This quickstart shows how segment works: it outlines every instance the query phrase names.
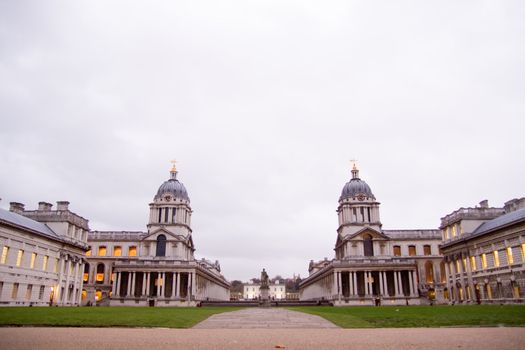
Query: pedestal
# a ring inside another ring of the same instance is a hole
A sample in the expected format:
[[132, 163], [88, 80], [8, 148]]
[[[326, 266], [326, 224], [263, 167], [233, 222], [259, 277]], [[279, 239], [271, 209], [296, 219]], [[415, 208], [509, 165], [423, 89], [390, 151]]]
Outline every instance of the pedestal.
[[260, 299], [261, 301], [260, 306], [263, 307], [268, 307], [270, 306], [269, 299], [270, 301], [269, 294], [269, 287], [262, 286], [260, 289]]

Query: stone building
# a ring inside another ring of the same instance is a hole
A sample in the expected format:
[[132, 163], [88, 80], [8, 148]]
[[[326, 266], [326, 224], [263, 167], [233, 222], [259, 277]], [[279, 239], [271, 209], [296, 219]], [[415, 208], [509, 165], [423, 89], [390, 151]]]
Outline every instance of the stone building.
[[24, 205], [20, 203], [11, 202], [9, 212], [0, 208], [0, 305], [13, 306], [31, 305], [38, 306], [56, 305], [65, 306], [76, 306], [80, 304], [82, 287], [82, 273], [85, 261], [85, 253], [88, 249], [87, 238], [89, 229], [87, 220], [69, 210], [69, 202], [62, 201], [57, 203], [57, 209], [52, 211], [52, 203], [40, 202], [37, 210], [25, 210]]
[[85, 295], [84, 304], [103, 304], [129, 306], [195, 306], [199, 301], [210, 300], [230, 300], [230, 286], [221, 273], [219, 261], [198, 260], [194, 258], [195, 249], [192, 238], [191, 219], [192, 211], [188, 194], [185, 187], [177, 178], [177, 172], [174, 166], [170, 173], [170, 178], [160, 186], [150, 205], [150, 213], [146, 232], [112, 231], [91, 231], [88, 238], [91, 249], [88, 253], [88, 262], [84, 271]]
[[[269, 298], [272, 300], [283, 300], [287, 298], [286, 288], [285, 284], [279, 282], [281, 281], [277, 280], [269, 284]], [[250, 300], [259, 299], [261, 294], [260, 289], [260, 283], [254, 283], [254, 280], [249, 283], [244, 285], [243, 298], [246, 300]]]
[[443, 241], [440, 248], [446, 263], [447, 287], [449, 292], [447, 298], [452, 303], [513, 303], [525, 301], [525, 198], [509, 200], [502, 208], [489, 207], [488, 201], [482, 201], [478, 207], [472, 208], [461, 208], [447, 215], [441, 219], [441, 229]]
[[367, 183], [359, 178], [359, 171], [354, 165], [352, 172], [352, 179], [345, 185], [339, 198], [337, 239], [335, 245], [335, 257], [330, 260], [326, 258], [318, 262], [310, 261], [309, 276], [300, 283], [300, 300], [331, 300], [335, 305], [418, 304], [430, 300], [443, 301], [445, 277], [444, 266], [439, 250], [440, 234], [439, 230], [383, 230], [379, 210], [379, 203]]

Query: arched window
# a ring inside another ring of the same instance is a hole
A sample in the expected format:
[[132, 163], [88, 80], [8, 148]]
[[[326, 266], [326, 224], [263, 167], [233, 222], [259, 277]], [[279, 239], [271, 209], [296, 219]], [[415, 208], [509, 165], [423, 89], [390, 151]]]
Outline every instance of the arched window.
[[373, 245], [372, 236], [370, 235], [366, 235], [363, 237], [364, 251], [364, 255], [367, 256], [374, 256]]
[[105, 268], [104, 264], [99, 264], [97, 265], [96, 274], [96, 282], [97, 284], [101, 284], [104, 282], [104, 278]]
[[166, 250], [166, 236], [162, 234], [157, 237], [156, 254], [156, 256], [165, 256]]
[[425, 264], [425, 269], [426, 281], [429, 285], [430, 284], [434, 283], [434, 276], [433, 265], [431, 261], [427, 261]]

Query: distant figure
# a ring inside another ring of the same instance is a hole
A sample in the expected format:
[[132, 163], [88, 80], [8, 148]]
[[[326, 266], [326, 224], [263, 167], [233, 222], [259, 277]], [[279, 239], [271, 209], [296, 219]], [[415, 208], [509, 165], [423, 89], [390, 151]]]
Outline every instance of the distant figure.
[[261, 273], [261, 288], [268, 288], [269, 286], [269, 279], [268, 275], [265, 270], [264, 267]]

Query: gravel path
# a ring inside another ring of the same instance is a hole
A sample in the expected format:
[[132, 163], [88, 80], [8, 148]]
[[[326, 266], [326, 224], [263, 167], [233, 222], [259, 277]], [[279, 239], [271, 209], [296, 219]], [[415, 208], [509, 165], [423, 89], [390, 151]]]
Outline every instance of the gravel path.
[[525, 328], [428, 328], [406, 329], [183, 329], [136, 329], [102, 328], [27, 328], [0, 328], [1, 350], [21, 349], [60, 350], [73, 349], [78, 350], [109, 349], [136, 350], [153, 349], [157, 350], [170, 349], [196, 350], [201, 349], [221, 350], [260, 349], [274, 349], [278, 348], [307, 350], [312, 349], [347, 349], [366, 350], [370, 349], [401, 350], [443, 350], [447, 349], [472, 350], [488, 349], [507, 350], [523, 349], [525, 342]]

